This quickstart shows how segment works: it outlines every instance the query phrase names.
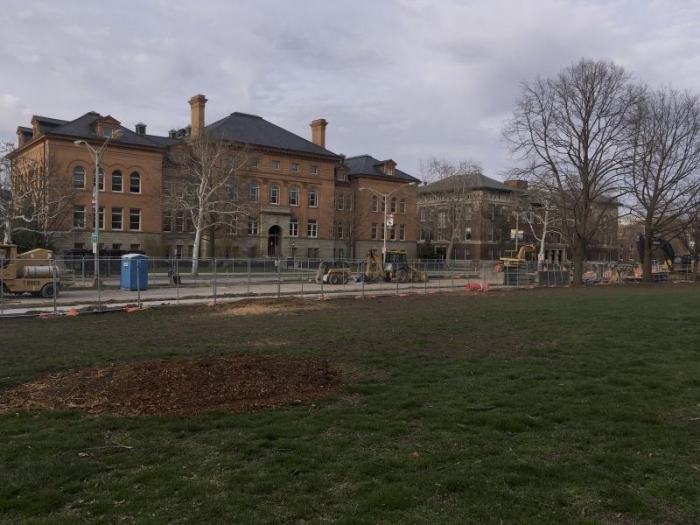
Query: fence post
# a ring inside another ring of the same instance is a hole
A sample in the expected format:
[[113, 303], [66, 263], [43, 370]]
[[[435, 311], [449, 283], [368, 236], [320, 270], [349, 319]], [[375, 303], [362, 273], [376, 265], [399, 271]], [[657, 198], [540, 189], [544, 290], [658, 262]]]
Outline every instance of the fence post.
[[364, 300], [365, 296], [365, 292], [366, 272], [366, 262], [362, 262], [361, 264], [362, 276], [361, 285], [362, 297]]
[[216, 305], [217, 297], [217, 262], [215, 256], [212, 260], [213, 268], [213, 300]]
[[180, 284], [179, 263], [179, 259], [175, 259], [175, 274], [177, 277], [175, 281], [176, 285], [176, 295], [177, 303], [179, 306], [180, 302], [180, 295], [179, 290]]
[[[98, 311], [102, 311], [101, 292], [101, 277], [100, 266], [99, 251], [98, 252], [96, 267], [94, 270], [95, 279], [97, 284], [98, 298]], [[98, 246], [94, 249], [99, 250]]]
[[140, 270], [141, 260], [137, 259], [136, 263], [137, 285], [137, 307], [141, 309], [141, 299], [140, 278], [141, 272]]
[[[304, 293], [304, 280], [305, 282], [304, 276], [304, 272], [303, 261], [300, 261], [300, 270], [299, 274], [301, 282], [301, 294], [303, 297]], [[295, 271], [296, 269], [296, 259], [295, 261]]]
[[279, 299], [281, 296], [281, 261], [279, 257], [276, 259], [277, 281], [277, 298]]
[[247, 295], [250, 295], [251, 279], [251, 260], [249, 257], [247, 260]]
[[53, 311], [54, 315], [57, 315], [57, 299], [58, 291], [57, 274], [57, 270], [56, 263], [55, 259], [52, 259], [52, 270], [53, 296]]

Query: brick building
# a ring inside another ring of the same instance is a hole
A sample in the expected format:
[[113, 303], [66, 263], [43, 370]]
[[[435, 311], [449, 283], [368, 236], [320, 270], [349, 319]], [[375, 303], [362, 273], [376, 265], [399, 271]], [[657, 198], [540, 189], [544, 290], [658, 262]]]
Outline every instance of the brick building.
[[239, 218], [237, 227], [211, 228], [203, 243], [202, 256], [255, 257], [362, 257], [366, 248], [382, 246], [384, 198], [378, 206], [373, 197], [386, 194], [390, 213], [396, 214], [396, 226], [387, 230], [388, 242], [414, 254], [417, 237], [415, 187], [408, 185], [419, 180], [398, 170], [394, 161], [379, 162], [368, 155], [346, 159], [325, 148], [327, 123], [323, 118], [311, 122], [311, 140], [304, 139], [258, 116], [235, 112], [209, 125], [205, 125], [206, 98], [201, 94], [190, 98], [190, 124], [181, 130], [172, 130], [167, 137], [146, 134], [146, 125], [138, 123], [132, 131], [112, 117], [90, 112], [72, 121], [34, 116], [31, 128], [18, 127], [18, 146], [12, 155], [13, 163], [39, 154], [51, 159], [50, 169], [45, 170], [47, 187], [64, 188], [71, 198], [61, 204], [68, 209], [53, 227], [58, 252], [74, 249], [90, 249], [94, 222], [92, 199], [94, 184], [94, 160], [86, 146], [76, 147], [76, 141], [85, 141], [97, 151], [115, 131], [100, 160], [99, 193], [100, 249], [141, 250], [153, 256], [189, 257], [193, 250], [193, 231], [187, 213], [167, 206], [167, 194], [177, 186], [178, 170], [170, 159], [202, 133], [219, 138], [238, 151], [246, 150], [246, 165], [229, 198], [240, 202], [245, 214]]

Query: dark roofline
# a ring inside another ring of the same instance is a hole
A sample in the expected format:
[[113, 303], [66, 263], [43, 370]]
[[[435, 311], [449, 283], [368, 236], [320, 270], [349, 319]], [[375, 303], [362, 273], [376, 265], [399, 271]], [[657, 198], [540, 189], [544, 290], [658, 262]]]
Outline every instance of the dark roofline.
[[58, 119], [47, 117], [37, 115], [33, 115], [32, 120], [36, 120], [40, 122], [49, 123], [49, 124], [62, 125], [68, 123], [69, 121]]

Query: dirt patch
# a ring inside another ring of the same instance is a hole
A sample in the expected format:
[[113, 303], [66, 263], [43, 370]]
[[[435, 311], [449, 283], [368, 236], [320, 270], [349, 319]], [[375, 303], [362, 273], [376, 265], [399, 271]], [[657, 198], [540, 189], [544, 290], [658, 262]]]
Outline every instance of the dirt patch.
[[288, 315], [300, 315], [304, 313], [317, 311], [321, 309], [330, 307], [327, 302], [310, 299], [286, 298], [267, 298], [263, 299], [250, 299], [217, 305], [214, 312], [220, 315], [256, 315], [265, 314]]
[[131, 415], [191, 415], [212, 411], [239, 412], [303, 402], [336, 392], [342, 382], [341, 375], [324, 359], [273, 355], [236, 354], [236, 355], [208, 357], [192, 360], [141, 362], [92, 368], [49, 376], [5, 391], [0, 398], [0, 412], [16, 409], [52, 409], [56, 410], [77, 409], [92, 415], [108, 414]]

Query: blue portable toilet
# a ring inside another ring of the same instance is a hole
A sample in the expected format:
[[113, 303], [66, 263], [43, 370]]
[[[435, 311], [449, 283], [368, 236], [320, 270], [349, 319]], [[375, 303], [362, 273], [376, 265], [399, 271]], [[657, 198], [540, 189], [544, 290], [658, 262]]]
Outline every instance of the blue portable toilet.
[[120, 288], [123, 290], [146, 290], [148, 283], [148, 260], [147, 256], [140, 254], [127, 254], [122, 256], [121, 261], [121, 277]]

